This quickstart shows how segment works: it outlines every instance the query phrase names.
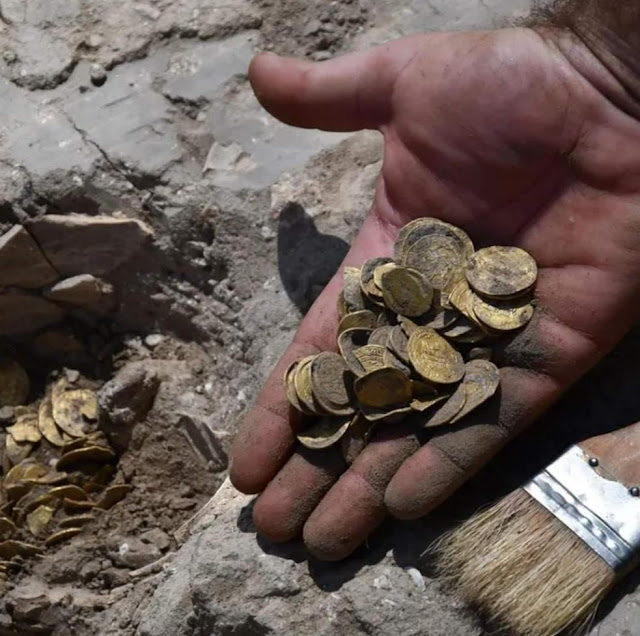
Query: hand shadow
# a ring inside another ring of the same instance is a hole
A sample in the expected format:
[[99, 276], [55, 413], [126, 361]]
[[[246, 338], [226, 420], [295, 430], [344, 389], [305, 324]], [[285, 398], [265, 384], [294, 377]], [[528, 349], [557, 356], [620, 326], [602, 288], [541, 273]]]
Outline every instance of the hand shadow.
[[289, 203], [282, 210], [279, 218], [277, 251], [278, 249], [278, 267], [283, 286], [288, 296], [302, 313], [306, 313], [338, 268], [346, 255], [349, 248], [348, 243], [337, 237], [319, 233], [312, 218], [307, 214], [301, 204]]

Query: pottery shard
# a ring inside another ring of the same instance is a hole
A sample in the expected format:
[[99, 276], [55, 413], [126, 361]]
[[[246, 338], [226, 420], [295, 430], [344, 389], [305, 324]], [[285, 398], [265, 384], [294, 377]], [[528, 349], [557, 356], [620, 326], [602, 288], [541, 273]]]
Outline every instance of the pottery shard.
[[40, 297], [18, 290], [8, 290], [0, 295], [0, 335], [15, 335], [29, 333], [59, 321], [64, 317], [65, 311], [53, 303]]
[[113, 286], [99, 278], [88, 274], [83, 274], [60, 281], [44, 293], [45, 297], [57, 302], [66, 303], [94, 313], [107, 313], [114, 309], [116, 300]]
[[43, 287], [57, 280], [59, 276], [47, 260], [35, 241], [23, 226], [15, 225], [0, 237], [0, 286], [16, 286], [29, 289]]
[[70, 276], [85, 273], [99, 276], [111, 271], [134, 255], [152, 237], [152, 230], [139, 220], [102, 216], [74, 215], [47, 215], [29, 225], [29, 230], [33, 235], [49, 260], [61, 275]]

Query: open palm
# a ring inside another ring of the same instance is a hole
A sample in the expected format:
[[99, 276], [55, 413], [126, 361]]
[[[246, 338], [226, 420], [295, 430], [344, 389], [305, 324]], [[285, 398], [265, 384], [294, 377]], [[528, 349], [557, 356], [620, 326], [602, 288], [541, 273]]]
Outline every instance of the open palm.
[[622, 90], [579, 45], [555, 40], [525, 28], [496, 31], [418, 36], [318, 65], [263, 55], [254, 59], [249, 77], [263, 106], [288, 124], [332, 130], [380, 129], [385, 139], [384, 164], [371, 211], [345, 262], [356, 265], [373, 256], [390, 255], [397, 230], [415, 217], [434, 216], [463, 227], [478, 244], [507, 244], [525, 247], [540, 263], [536, 319], [501, 350], [501, 394], [494, 404], [467, 417], [461, 426], [436, 430], [422, 446], [409, 427], [390, 426], [383, 430], [347, 470], [334, 452], [310, 455], [295, 448], [289, 409], [282, 385], [283, 371], [293, 359], [335, 347], [337, 319], [335, 303], [342, 281], [338, 273], [304, 319], [293, 343], [269, 379], [236, 440], [232, 458], [232, 482], [245, 493], [262, 493], [253, 511], [259, 530], [272, 540], [285, 541], [302, 533], [311, 552], [323, 559], [341, 559], [357, 547], [388, 513], [404, 519], [425, 515], [489, 460], [508, 440], [528, 425], [622, 337], [639, 316], [640, 250], [640, 123], [629, 114]]

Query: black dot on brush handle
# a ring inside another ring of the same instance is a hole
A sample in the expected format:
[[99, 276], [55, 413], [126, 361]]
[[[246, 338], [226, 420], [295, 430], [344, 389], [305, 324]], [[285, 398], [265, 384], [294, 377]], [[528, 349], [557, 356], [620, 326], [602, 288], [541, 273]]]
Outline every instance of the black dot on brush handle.
[[599, 465], [599, 461], [597, 458], [593, 457], [591, 457], [588, 461], [589, 465], [592, 467], [596, 467]]
[[640, 488], [638, 487], [633, 487], [629, 489], [629, 492], [631, 496], [636, 497], [640, 496]]

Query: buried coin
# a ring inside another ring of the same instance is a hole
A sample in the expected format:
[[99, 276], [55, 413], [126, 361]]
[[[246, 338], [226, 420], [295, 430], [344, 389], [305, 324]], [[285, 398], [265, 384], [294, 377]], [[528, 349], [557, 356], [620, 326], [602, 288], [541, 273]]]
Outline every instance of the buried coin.
[[82, 528], [67, 528], [59, 531], [49, 536], [44, 542], [46, 547], [49, 547], [70, 539], [76, 536], [82, 532]]
[[408, 346], [408, 352], [411, 364], [418, 374], [427, 381], [439, 384], [452, 384], [460, 381], [464, 374], [464, 362], [461, 354], [457, 351], [441, 336], [432, 329], [421, 327], [414, 332], [409, 339]]
[[301, 433], [296, 436], [298, 440], [304, 447], [315, 450], [327, 448], [337, 443], [347, 431], [354, 418], [350, 417], [345, 418], [323, 417], [306, 429]]
[[396, 267], [384, 273], [381, 277], [380, 285], [385, 305], [395, 313], [407, 317], [415, 317], [423, 315], [430, 309], [433, 298], [433, 289], [425, 277], [419, 271], [403, 267]]
[[0, 543], [0, 558], [6, 560], [10, 560], [17, 556], [24, 557], [33, 556], [42, 552], [41, 548], [23, 541], [11, 540], [6, 540]]
[[51, 521], [54, 515], [55, 509], [45, 505], [41, 505], [27, 515], [26, 519], [28, 528], [31, 534], [35, 537], [42, 535]]
[[106, 489], [103, 494], [97, 505], [97, 507], [103, 510], [108, 510], [125, 498], [125, 496], [133, 490], [133, 486], [126, 484], [116, 484]]
[[535, 284], [538, 272], [537, 265], [535, 261], [528, 252], [517, 247], [494, 246], [481, 249], [474, 253], [469, 259], [466, 271], [466, 277], [470, 285], [477, 293], [490, 298], [507, 298], [516, 296], [526, 292]]
[[56, 424], [53, 418], [53, 410], [50, 397], [43, 400], [40, 404], [38, 415], [38, 427], [43, 437], [51, 444], [57, 447], [62, 447], [66, 443], [62, 433]]

